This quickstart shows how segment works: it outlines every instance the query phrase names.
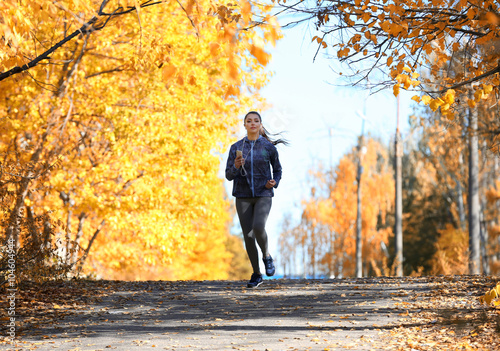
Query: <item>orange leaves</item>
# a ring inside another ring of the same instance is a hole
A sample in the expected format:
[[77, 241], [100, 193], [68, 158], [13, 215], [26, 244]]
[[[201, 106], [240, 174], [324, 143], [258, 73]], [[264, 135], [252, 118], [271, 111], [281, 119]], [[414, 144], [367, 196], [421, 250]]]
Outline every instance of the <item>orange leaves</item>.
[[327, 47], [327, 43], [321, 38], [317, 36], [314, 36], [312, 39], [312, 41], [316, 41], [320, 44], [321, 44], [323, 48], [326, 48]]
[[268, 63], [270, 59], [270, 55], [264, 51], [264, 50], [261, 45], [251, 44], [250, 49], [250, 53], [255, 57], [256, 57], [259, 63], [264, 66]]
[[[342, 158], [334, 170], [334, 174], [320, 170], [310, 171], [316, 181], [311, 188], [311, 198], [303, 201], [302, 223], [291, 232], [296, 235], [295, 244], [288, 247], [289, 251], [301, 246], [305, 252], [314, 253], [315, 257], [310, 257], [310, 260], [321, 260], [323, 264], [331, 269], [340, 266], [338, 273], [346, 276], [354, 274], [355, 236], [353, 232], [356, 218], [357, 184], [356, 178], [357, 162], [357, 151], [353, 151]], [[381, 262], [383, 254], [380, 248], [382, 243], [387, 244], [391, 229], [378, 229], [377, 225], [378, 221], [385, 222], [387, 212], [394, 200], [394, 182], [392, 174], [388, 172], [389, 156], [384, 147], [370, 138], [366, 143], [366, 152], [363, 157], [362, 163], [364, 170], [362, 181], [363, 196], [362, 203], [363, 212], [362, 217], [363, 224], [364, 256], [365, 262], [372, 262], [376, 265]]]
[[366, 23], [370, 20], [371, 16], [370, 12], [366, 12], [361, 16], [363, 21]]
[[240, 92], [239, 87], [238, 87], [231, 85], [227, 88], [225, 95], [225, 99], [227, 99], [232, 96], [238, 96]]
[[[463, 93], [462, 83], [467, 79], [472, 79], [486, 72], [495, 72], [492, 68], [496, 67], [498, 55], [498, 34], [497, 27], [500, 22], [499, 10], [488, 0], [480, 0], [473, 4], [465, 0], [450, 3], [442, 0], [434, 0], [428, 3], [419, 0], [399, 1], [378, 1], [372, 2], [359, 0], [340, 3], [331, 8], [320, 2], [316, 7], [306, 7], [307, 13], [322, 17], [325, 13], [338, 14], [339, 26], [334, 30], [322, 21], [316, 21], [317, 30], [323, 34], [312, 38], [316, 40], [323, 35], [326, 42], [329, 36], [336, 39], [339, 49], [336, 56], [344, 62], [352, 63], [352, 77], [371, 79], [363, 73], [374, 74], [374, 68], [386, 68], [384, 73], [389, 73], [395, 84], [400, 86], [392, 88], [395, 95], [399, 93], [398, 89], [416, 86], [410, 82], [396, 82], [396, 78], [405, 66], [410, 67], [415, 71], [422, 67], [430, 68], [425, 87], [429, 88], [445, 74], [445, 82], [441, 82], [445, 88], [459, 88]], [[449, 74], [449, 67], [460, 65], [465, 68], [468, 74]], [[493, 84], [493, 73], [488, 76], [480, 76], [483, 83]], [[470, 56], [475, 58], [468, 63], [463, 61], [464, 50], [468, 50]], [[446, 111], [446, 104], [436, 101], [432, 105], [433, 109], [440, 108]], [[361, 62], [368, 63], [369, 67], [364, 67]], [[387, 56], [387, 62], [383, 61], [383, 56]]]
[[173, 77], [174, 77], [177, 71], [177, 69], [174, 65], [170, 64], [166, 64], [168, 65], [163, 66], [162, 70], [163, 78], [166, 82], [167, 81]]
[[484, 91], [485, 90], [480, 89], [478, 90], [474, 93], [474, 101], [478, 102], [479, 101], [485, 96]]
[[404, 27], [403, 26], [396, 23], [392, 23], [394, 24], [389, 24], [387, 27], [387, 33], [395, 37], [399, 35], [404, 29]]
[[211, 54], [213, 56], [217, 56], [219, 52], [219, 50], [221, 46], [219, 43], [213, 42], [209, 44], [210, 55]]
[[486, 19], [488, 23], [494, 26], [498, 26], [500, 22], [500, 17], [495, 13], [490, 11], [486, 13]]
[[400, 85], [398, 84], [397, 84], [393, 86], [393, 93], [395, 97], [396, 95], [396, 98], [399, 94], [400, 89]]
[[476, 105], [478, 103], [482, 100], [486, 100], [490, 95], [492, 92], [494, 87], [491, 85], [483, 84], [482, 83], [474, 93], [473, 95], [474, 99], [467, 99], [468, 106], [473, 109]]
[[496, 181], [494, 184], [494, 186], [487, 190], [485, 195], [486, 195], [487, 200], [489, 205], [494, 205], [496, 201], [500, 200], [500, 181]]
[[356, 34], [348, 41], [348, 45], [352, 45], [357, 43], [361, 41], [362, 36], [360, 34]]
[[241, 13], [243, 18], [246, 22], [250, 21], [251, 18], [252, 6], [249, 0], [244, 0], [242, 1], [241, 2]]
[[337, 57], [340, 58], [347, 57], [349, 54], [350, 50], [351, 49], [347, 47], [342, 49], [341, 49], [337, 51]]
[[478, 9], [475, 7], [470, 7], [466, 14], [467, 18], [471, 20], [475, 19], [475, 18], [478, 13]]
[[400, 85], [403, 89], [407, 90], [411, 87], [417, 87], [420, 83], [421, 82], [415, 79], [419, 77], [419, 74], [415, 72], [412, 72], [410, 68], [409, 68], [405, 66], [401, 69], [406, 73], [398, 74], [395, 77], [397, 84], [395, 84], [393, 88], [393, 92], [396, 97], [399, 93]]
[[228, 61], [227, 63], [228, 77], [233, 84], [238, 82], [239, 74], [239, 66], [236, 61], [235, 57], [233, 55], [229, 55]]
[[225, 26], [224, 26], [223, 30], [221, 34], [221, 37], [225, 40], [229, 42], [235, 42], [237, 39], [236, 35], [237, 33], [236, 26], [233, 24], [229, 24]]

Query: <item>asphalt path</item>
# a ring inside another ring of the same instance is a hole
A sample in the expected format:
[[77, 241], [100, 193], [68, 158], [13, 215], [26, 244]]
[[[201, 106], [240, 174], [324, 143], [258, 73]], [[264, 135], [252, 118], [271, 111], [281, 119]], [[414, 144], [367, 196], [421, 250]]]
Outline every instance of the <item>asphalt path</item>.
[[385, 350], [393, 348], [386, 343], [391, 330], [411, 325], [411, 299], [414, 291], [424, 291], [429, 288], [425, 282], [408, 278], [382, 278], [312, 280], [265, 280], [261, 286], [255, 289], [247, 289], [245, 281], [180, 281], [110, 282], [109, 292], [101, 299], [49, 325], [41, 325], [24, 330], [16, 347], [5, 345], [1, 348], [16, 350], [159, 350], [308, 350]]

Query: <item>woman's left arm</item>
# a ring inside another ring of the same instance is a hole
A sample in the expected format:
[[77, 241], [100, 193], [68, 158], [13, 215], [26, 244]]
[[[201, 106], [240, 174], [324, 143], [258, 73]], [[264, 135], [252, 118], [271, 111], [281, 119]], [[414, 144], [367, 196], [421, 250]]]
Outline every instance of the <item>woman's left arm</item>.
[[270, 161], [273, 171], [273, 179], [274, 179], [276, 183], [273, 188], [277, 188], [279, 184], [282, 174], [282, 168], [279, 159], [278, 151], [274, 145], [273, 146], [271, 154]]

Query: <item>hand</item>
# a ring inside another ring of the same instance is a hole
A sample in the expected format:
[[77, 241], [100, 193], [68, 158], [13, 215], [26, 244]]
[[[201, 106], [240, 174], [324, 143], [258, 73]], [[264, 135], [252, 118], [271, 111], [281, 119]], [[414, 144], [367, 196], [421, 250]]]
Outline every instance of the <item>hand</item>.
[[237, 169], [239, 169], [243, 164], [244, 166], [245, 160], [242, 156], [241, 156], [237, 156], [239, 157], [236, 157], [234, 164]]
[[276, 185], [276, 181], [273, 179], [269, 180], [268, 180], [265, 186], [267, 189], [271, 189], [272, 188]]

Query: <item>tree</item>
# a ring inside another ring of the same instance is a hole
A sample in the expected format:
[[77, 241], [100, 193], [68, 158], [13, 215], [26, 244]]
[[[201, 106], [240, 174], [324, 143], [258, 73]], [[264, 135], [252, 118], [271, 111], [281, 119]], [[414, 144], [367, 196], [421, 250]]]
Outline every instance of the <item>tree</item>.
[[[468, 146], [471, 135], [476, 137], [478, 160], [477, 166], [472, 168], [476, 170], [476, 188], [477, 204], [476, 217], [479, 221], [476, 254], [479, 261], [475, 264], [484, 273], [497, 270], [496, 265], [491, 262], [496, 260], [496, 224], [498, 220], [498, 204], [491, 200], [490, 195], [495, 188], [497, 158], [491, 149], [494, 144], [489, 131], [496, 129], [495, 111], [489, 108], [493, 101], [486, 101], [477, 104], [476, 112], [477, 124], [476, 132], [472, 133], [467, 111], [461, 111], [453, 121], [447, 119], [427, 108], [418, 112], [419, 118], [413, 117], [411, 121], [412, 129], [410, 135], [412, 136], [405, 146], [408, 151], [404, 154], [403, 167], [405, 228], [405, 245], [416, 249], [405, 251], [406, 273], [417, 272], [428, 274], [464, 274], [469, 263], [467, 232], [468, 222], [467, 209], [471, 202], [466, 190], [470, 185], [467, 161], [471, 155]], [[456, 264], [457, 260], [465, 260], [464, 264]]]
[[[280, 250], [284, 251], [285, 244], [287, 248], [301, 248], [304, 258], [304, 265], [312, 268], [309, 273], [313, 275], [322, 274], [335, 277], [354, 276], [356, 272], [356, 220], [357, 212], [356, 181], [357, 150], [353, 149], [349, 154], [344, 156], [331, 174], [320, 169], [312, 171], [314, 181], [311, 185], [311, 197], [302, 202], [302, 221], [290, 231], [295, 234], [294, 245], [280, 243]], [[367, 151], [362, 160], [364, 171], [362, 207], [362, 241], [363, 275], [377, 275], [388, 274], [388, 258], [385, 252], [392, 230], [387, 220], [387, 215], [394, 203], [394, 181], [387, 151], [379, 142], [369, 139], [365, 144]]]
[[282, 225], [282, 230], [279, 239], [279, 261], [282, 266], [283, 270], [284, 277], [293, 277], [295, 266], [295, 236], [293, 232], [292, 217], [291, 213], [286, 213], [283, 218], [281, 225]]
[[395, 195], [394, 234], [395, 240], [394, 244], [395, 250], [396, 276], [403, 276], [403, 243], [402, 220], [403, 222], [402, 214], [403, 210], [402, 191], [402, 159], [403, 153], [401, 135], [399, 127], [399, 122], [400, 118], [399, 111], [399, 97], [398, 95], [397, 125], [394, 144], [394, 162], [395, 184]]
[[[460, 106], [460, 101], [467, 101], [472, 106], [482, 98], [498, 90], [500, 66], [497, 61], [499, 32], [498, 25], [500, 19], [498, 3], [492, 0], [458, 0], [450, 2], [440, 0], [429, 2], [418, 0], [401, 1], [397, 0], [349, 0], [320, 2], [304, 1], [289, 5], [284, 1], [278, 1], [279, 6], [295, 17], [289, 25], [299, 22], [312, 22], [318, 34], [311, 39], [318, 42], [318, 50], [332, 48], [341, 62], [347, 63], [352, 70], [348, 76], [355, 79], [356, 84], [362, 81], [370, 82], [371, 86], [380, 88], [392, 86], [397, 96], [400, 89], [413, 89], [419, 87], [428, 95], [421, 100], [435, 112], [438, 108], [443, 115], [453, 118], [453, 106]], [[456, 58], [460, 51], [465, 51], [464, 61], [460, 72], [449, 71], [449, 63]], [[474, 98], [462, 97], [470, 84], [476, 82], [482, 83], [475, 87]], [[414, 99], [420, 101], [419, 97]]]
[[469, 208], [469, 274], [478, 274], [481, 272], [480, 267], [480, 219], [479, 194], [479, 165], [478, 126], [478, 118], [476, 110], [469, 109], [469, 176], [468, 180], [469, 184], [468, 200]]
[[[65, 229], [56, 231], [50, 242], [62, 242], [60, 254], [66, 261], [83, 265], [86, 272], [113, 278], [182, 278], [162, 268], [178, 258], [191, 265], [190, 278], [226, 278], [230, 257], [225, 248], [227, 236], [227, 202], [224, 198], [222, 181], [217, 175], [221, 152], [231, 142], [238, 115], [261, 100], [257, 93], [267, 80], [264, 65], [268, 57], [262, 48], [266, 41], [276, 40], [279, 35], [274, 27], [240, 30], [248, 26], [250, 10], [265, 17], [267, 10], [245, 3], [240, 6], [206, 1], [168, 2], [151, 2], [103, 1], [98, 12], [86, 2], [74, 1], [54, 3], [50, 1], [19, 3], [14, 1], [2, 1], [0, 69], [5, 72], [15, 70], [1, 81], [0, 98], [0, 151], [5, 163], [30, 165], [16, 184], [16, 197], [8, 211], [13, 219], [27, 209], [35, 215], [50, 212], [52, 217], [64, 219]], [[51, 176], [41, 182], [31, 175], [49, 171]], [[36, 53], [55, 47], [48, 57]], [[206, 261], [201, 262], [192, 257], [195, 252]], [[27, 237], [18, 243], [25, 246]], [[26, 64], [28, 69], [16, 70]]]

